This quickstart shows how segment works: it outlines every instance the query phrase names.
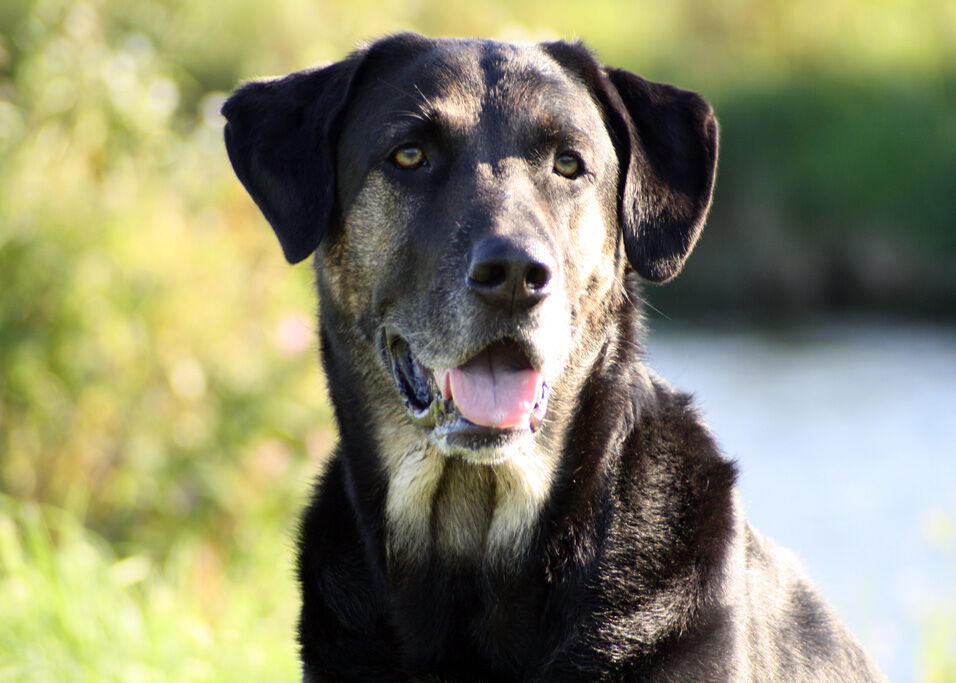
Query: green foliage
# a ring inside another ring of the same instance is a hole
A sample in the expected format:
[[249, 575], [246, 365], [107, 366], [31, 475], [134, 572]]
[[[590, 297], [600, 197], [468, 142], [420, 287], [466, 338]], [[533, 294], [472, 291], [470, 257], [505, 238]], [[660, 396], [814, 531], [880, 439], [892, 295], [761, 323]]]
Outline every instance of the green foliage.
[[890, 79], [836, 74], [797, 77], [768, 89], [734, 93], [718, 104], [724, 120], [724, 170], [721, 193], [721, 209], [744, 214], [743, 204], [759, 201], [773, 203], [790, 230], [804, 233], [809, 240], [863, 238], [875, 232], [897, 236], [899, 241], [929, 251], [944, 251], [956, 256], [956, 234], [953, 213], [956, 191], [956, 113], [947, 104], [956, 93], [956, 70], [949, 74]]
[[721, 122], [722, 150], [715, 202], [708, 227], [689, 267], [674, 284], [654, 293], [655, 304], [667, 312], [745, 310], [775, 322], [790, 316], [846, 308], [951, 318], [956, 310], [956, 110], [948, 104], [956, 94], [956, 70], [902, 74], [860, 73], [842, 65], [825, 70], [815, 68], [772, 83], [746, 84], [716, 92], [712, 98]]
[[5, 425], [1, 438], [0, 483], [13, 494], [68, 503], [109, 538], [147, 540], [161, 550], [169, 528], [185, 524], [201, 533], [230, 526], [250, 509], [285, 498], [297, 484], [284, 476], [310, 433], [329, 428], [314, 356], [308, 271], [288, 272], [273, 255], [272, 239], [232, 179], [222, 149], [216, 94], [207, 95], [190, 125], [177, 126], [178, 87], [173, 68], [142, 34], [121, 35], [113, 45], [90, 5], [71, 5], [56, 22], [31, 23], [31, 51], [22, 53], [12, 84], [17, 126], [9, 127], [0, 187], [4, 224], [0, 252], [4, 292], [0, 305], [0, 413]]
[[937, 611], [927, 619], [927, 623], [924, 629], [924, 637], [922, 657], [923, 661], [921, 679], [927, 683], [950, 683], [956, 679], [956, 649], [953, 645], [956, 641], [956, 618], [954, 618], [954, 604], [949, 603], [945, 610], [941, 609]]
[[[0, 500], [0, 681], [290, 680], [295, 678], [294, 621], [297, 605], [291, 566], [291, 531], [308, 483], [331, 444], [329, 417], [315, 355], [309, 270], [288, 270], [275, 248], [274, 239], [232, 176], [222, 146], [218, 107], [225, 94], [198, 79], [150, 32], [162, 30], [170, 41], [188, 12], [168, 5], [47, 2], [2, 4], [0, 30], [0, 489], [8, 494]], [[231, 86], [238, 76], [231, 72], [208, 76]]]
[[[928, 612], [923, 625], [920, 680], [930, 683], [952, 683], [956, 678], [956, 594], [951, 589], [947, 594], [939, 595], [928, 608]], [[930, 544], [938, 550], [951, 569], [956, 569], [956, 521], [949, 510], [934, 510], [927, 514], [925, 534]]]
[[107, 542], [82, 528], [73, 517], [60, 510], [21, 504], [3, 495], [0, 499], [0, 603], [4, 605], [0, 629], [0, 681], [116, 683], [182, 681], [263, 681], [294, 680], [298, 673], [292, 627], [296, 602], [287, 561], [277, 562], [276, 557], [288, 553], [272, 534], [263, 534], [247, 552], [256, 559], [244, 567], [225, 566], [206, 541], [178, 542], [165, 562], [159, 563], [147, 552], [117, 558]]

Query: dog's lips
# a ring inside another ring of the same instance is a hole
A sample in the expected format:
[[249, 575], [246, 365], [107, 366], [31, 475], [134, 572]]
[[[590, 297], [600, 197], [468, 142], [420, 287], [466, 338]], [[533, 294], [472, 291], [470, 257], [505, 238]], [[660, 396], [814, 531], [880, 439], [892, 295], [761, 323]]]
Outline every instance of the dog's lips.
[[504, 340], [493, 343], [459, 366], [432, 371], [417, 360], [406, 341], [398, 335], [386, 334], [383, 340], [385, 355], [410, 419], [425, 428], [441, 427], [449, 431], [503, 433], [527, 430], [534, 431], [540, 426], [546, 412], [549, 388], [541, 372], [532, 367], [525, 354], [515, 342]]
[[399, 336], [386, 340], [384, 345], [387, 359], [395, 381], [410, 417], [415, 421], [424, 425], [433, 424], [438, 416], [435, 412], [436, 404], [442, 400], [434, 380], [434, 374], [426, 368], [414, 357], [407, 343]]

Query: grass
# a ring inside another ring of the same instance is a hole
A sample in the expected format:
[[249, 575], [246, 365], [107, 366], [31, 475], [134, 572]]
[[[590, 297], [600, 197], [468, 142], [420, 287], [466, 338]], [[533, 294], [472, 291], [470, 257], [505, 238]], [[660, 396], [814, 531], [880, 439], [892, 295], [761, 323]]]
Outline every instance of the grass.
[[297, 600], [292, 571], [292, 545], [263, 530], [244, 551], [247, 561], [227, 567], [201, 538], [182, 538], [162, 565], [145, 553], [118, 557], [108, 542], [84, 528], [73, 516], [60, 509], [22, 503], [5, 496], [0, 499], [0, 603], [4, 608], [0, 626], [0, 681], [130, 683], [160, 681], [286, 681], [298, 678], [294, 633]]

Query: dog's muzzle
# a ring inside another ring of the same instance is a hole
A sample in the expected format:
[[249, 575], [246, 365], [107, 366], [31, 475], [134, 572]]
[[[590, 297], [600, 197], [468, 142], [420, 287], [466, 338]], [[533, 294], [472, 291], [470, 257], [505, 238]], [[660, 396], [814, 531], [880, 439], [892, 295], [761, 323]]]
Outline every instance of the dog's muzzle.
[[535, 432], [540, 426], [547, 410], [549, 388], [540, 371], [534, 368], [520, 344], [507, 338], [493, 342], [456, 367], [431, 369], [422, 364], [415, 356], [406, 340], [397, 334], [385, 332], [382, 341], [384, 355], [410, 419], [421, 427], [439, 432], [441, 436], [473, 437], [481, 442], [480, 447], [487, 447], [489, 438], [524, 432]]

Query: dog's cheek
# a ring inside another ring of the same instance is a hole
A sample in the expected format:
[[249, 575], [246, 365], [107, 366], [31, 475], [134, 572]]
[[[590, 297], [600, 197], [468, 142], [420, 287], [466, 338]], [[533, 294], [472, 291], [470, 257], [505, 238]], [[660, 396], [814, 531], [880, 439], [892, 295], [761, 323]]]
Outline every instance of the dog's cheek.
[[592, 301], [605, 299], [617, 280], [617, 270], [614, 255], [614, 242], [610, 235], [609, 223], [601, 204], [596, 197], [582, 205], [574, 217], [572, 228], [572, 242], [575, 246], [570, 252], [573, 256], [567, 272], [574, 274], [574, 281], [568, 283], [568, 293], [578, 292], [582, 299]]
[[412, 213], [408, 203], [380, 171], [372, 171], [343, 216], [343, 229], [339, 238], [320, 251], [319, 278], [338, 301], [346, 302], [348, 310], [354, 318], [378, 318], [388, 306], [388, 293], [396, 291], [396, 283], [388, 280], [408, 271], [401, 260], [406, 237], [405, 233]]
[[[568, 280], [565, 284], [569, 319], [569, 329], [574, 331], [569, 343], [569, 368], [589, 368], [601, 346], [601, 341], [609, 323], [608, 316], [621, 290], [618, 284], [621, 280], [616, 252], [617, 241], [614, 232], [615, 211], [610, 218], [601, 201], [601, 188], [597, 188], [589, 201], [579, 204], [570, 224], [569, 247], [567, 266]], [[572, 386], [584, 379], [573, 375], [570, 379]]]

